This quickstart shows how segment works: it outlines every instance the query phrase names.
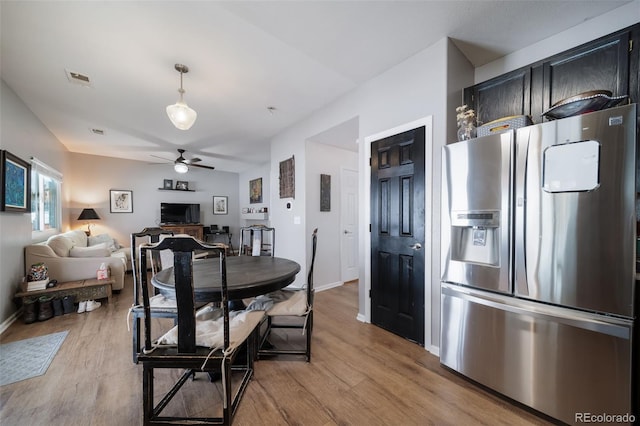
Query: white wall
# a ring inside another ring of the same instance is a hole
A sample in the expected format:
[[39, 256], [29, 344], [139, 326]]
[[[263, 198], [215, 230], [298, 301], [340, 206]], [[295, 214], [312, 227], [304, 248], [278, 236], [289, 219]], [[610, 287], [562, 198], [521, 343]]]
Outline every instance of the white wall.
[[[64, 174], [63, 190], [63, 198], [68, 192], [66, 178], [68, 173], [67, 160], [67, 150], [44, 126], [8, 86], [2, 79], [0, 87], [0, 148], [8, 151], [22, 159], [28, 162], [33, 155]], [[0, 211], [0, 281], [0, 333], [17, 310], [12, 301], [13, 297], [24, 274], [24, 247], [32, 242], [32, 237], [30, 215]], [[65, 209], [62, 216], [65, 217]]]
[[[328, 287], [342, 284], [340, 251], [341, 243], [341, 200], [340, 196], [341, 180], [341, 168], [358, 169], [358, 153], [314, 142], [306, 142], [306, 148], [307, 161], [305, 165], [306, 183], [306, 234], [305, 245], [307, 252], [307, 257], [310, 262], [311, 235], [314, 229], [318, 227], [318, 241], [316, 259], [314, 270], [314, 288]], [[330, 212], [320, 212], [320, 174], [327, 174], [331, 176]]]
[[[205, 225], [216, 224], [220, 226], [230, 226], [232, 234], [237, 235], [239, 221], [238, 174], [218, 171], [192, 168], [185, 174], [178, 174], [173, 169], [172, 164], [149, 164], [144, 162], [81, 154], [69, 154], [72, 161], [68, 176], [68, 181], [73, 189], [69, 202], [69, 221], [74, 229], [86, 226], [76, 220], [82, 209], [86, 207], [94, 207], [102, 220], [93, 222], [92, 234], [109, 233], [122, 245], [129, 246], [130, 234], [141, 230], [145, 227], [159, 226], [160, 221], [160, 202], [200, 203], [201, 222]], [[109, 193], [111, 189], [133, 191], [133, 213], [110, 213]], [[164, 179], [172, 179], [174, 186], [177, 180], [189, 182], [189, 187], [195, 192], [167, 191], [159, 190], [163, 185]], [[228, 215], [213, 215], [213, 195], [218, 196], [228, 196]]]
[[[271, 177], [270, 164], [265, 158], [265, 163], [240, 174], [238, 183], [239, 203], [239, 211], [241, 212], [243, 208], [250, 208], [261, 209], [266, 207], [270, 213], [270, 199], [271, 189], [270, 185]], [[258, 178], [262, 178], [262, 203], [250, 204], [250, 181]], [[262, 224], [269, 225], [269, 220], [262, 221], [240, 219], [241, 226], [250, 226], [258, 224]], [[277, 252], [275, 256], [280, 256]]]

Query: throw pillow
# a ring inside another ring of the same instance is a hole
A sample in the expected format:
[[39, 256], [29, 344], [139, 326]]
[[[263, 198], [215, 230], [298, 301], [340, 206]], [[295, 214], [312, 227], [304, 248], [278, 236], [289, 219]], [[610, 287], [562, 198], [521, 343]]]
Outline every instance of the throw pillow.
[[86, 247], [75, 247], [70, 250], [69, 255], [71, 257], [79, 257], [83, 258], [90, 257], [108, 257], [112, 254], [109, 249], [105, 243], [101, 243], [92, 246]]
[[93, 246], [101, 243], [105, 243], [111, 252], [117, 251], [120, 247], [118, 243], [110, 236], [107, 234], [101, 234], [94, 236], [88, 236], [88, 246]]
[[57, 256], [64, 257], [68, 257], [70, 251], [73, 246], [73, 242], [68, 238], [62, 235], [54, 235], [47, 240], [47, 244], [54, 252]]

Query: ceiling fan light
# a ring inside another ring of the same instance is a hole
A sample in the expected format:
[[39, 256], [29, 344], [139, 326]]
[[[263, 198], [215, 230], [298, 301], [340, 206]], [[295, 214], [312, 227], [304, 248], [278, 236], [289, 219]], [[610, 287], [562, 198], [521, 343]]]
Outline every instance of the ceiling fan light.
[[182, 101], [179, 101], [174, 104], [167, 106], [166, 111], [169, 118], [175, 127], [182, 130], [188, 130], [194, 123], [197, 117], [197, 113]]
[[186, 173], [188, 170], [188, 166], [184, 163], [175, 163], [174, 166], [174, 170], [178, 173]]

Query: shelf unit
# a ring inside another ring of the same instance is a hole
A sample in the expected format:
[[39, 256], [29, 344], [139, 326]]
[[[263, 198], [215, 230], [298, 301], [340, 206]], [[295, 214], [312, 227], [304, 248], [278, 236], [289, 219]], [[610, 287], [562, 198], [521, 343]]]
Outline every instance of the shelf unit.
[[263, 213], [243, 213], [241, 214], [241, 218], [247, 220], [267, 220], [268, 218], [268, 213], [261, 212]]
[[187, 190], [174, 189], [158, 188], [158, 190], [162, 191], [166, 191], [183, 192], [195, 192], [195, 190], [191, 190], [187, 189]]

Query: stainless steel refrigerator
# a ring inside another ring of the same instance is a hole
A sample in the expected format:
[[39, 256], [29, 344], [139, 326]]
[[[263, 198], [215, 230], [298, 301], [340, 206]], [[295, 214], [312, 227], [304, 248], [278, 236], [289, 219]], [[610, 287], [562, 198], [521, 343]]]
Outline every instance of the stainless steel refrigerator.
[[638, 414], [637, 352], [634, 337], [639, 307], [635, 275], [636, 239], [636, 104], [548, 122], [448, 145], [443, 148], [441, 331], [440, 360], [444, 365], [512, 399], [571, 425], [597, 419], [630, 423]]

